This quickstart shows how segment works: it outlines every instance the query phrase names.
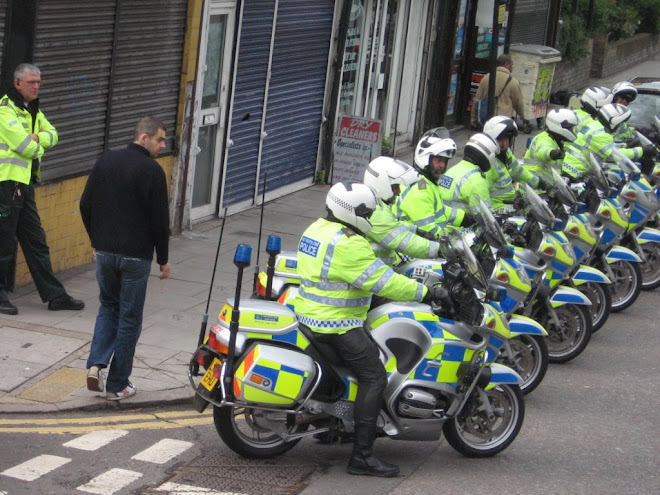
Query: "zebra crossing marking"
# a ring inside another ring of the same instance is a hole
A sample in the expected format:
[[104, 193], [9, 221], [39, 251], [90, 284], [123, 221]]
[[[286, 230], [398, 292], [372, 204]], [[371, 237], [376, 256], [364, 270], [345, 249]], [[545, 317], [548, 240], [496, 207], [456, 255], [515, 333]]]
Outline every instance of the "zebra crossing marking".
[[87, 483], [78, 487], [77, 490], [98, 495], [111, 495], [142, 477], [142, 473], [122, 469], [114, 468], [94, 478]]
[[103, 430], [99, 431], [96, 431], [83, 435], [63, 444], [63, 446], [87, 451], [95, 451], [111, 442], [128, 434], [128, 430]]
[[211, 489], [169, 482], [167, 482], [154, 489], [157, 491], [164, 491], [169, 493], [169, 495], [194, 495], [198, 494], [211, 495], [247, 495], [243, 493], [229, 492], [218, 492]]
[[169, 439], [163, 439], [155, 444], [132, 457], [134, 459], [157, 464], [164, 464], [173, 458], [187, 450], [194, 445], [193, 443], [179, 440]]
[[44, 454], [36, 457], [4, 471], [0, 474], [26, 481], [33, 481], [46, 474], [68, 463], [71, 459], [62, 457]]

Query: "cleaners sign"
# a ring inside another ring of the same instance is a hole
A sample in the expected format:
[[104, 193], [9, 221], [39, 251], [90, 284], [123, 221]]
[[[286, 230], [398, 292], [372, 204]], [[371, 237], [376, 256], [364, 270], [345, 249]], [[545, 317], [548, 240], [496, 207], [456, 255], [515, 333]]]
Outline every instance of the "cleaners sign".
[[362, 181], [365, 168], [369, 162], [380, 155], [381, 145], [381, 121], [351, 116], [342, 116], [334, 144], [333, 166], [330, 180], [332, 184], [342, 181]]

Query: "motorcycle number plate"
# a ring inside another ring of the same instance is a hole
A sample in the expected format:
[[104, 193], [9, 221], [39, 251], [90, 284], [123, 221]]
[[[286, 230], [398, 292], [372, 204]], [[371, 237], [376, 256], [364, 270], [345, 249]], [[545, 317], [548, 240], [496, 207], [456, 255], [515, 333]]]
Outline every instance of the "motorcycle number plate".
[[203, 387], [209, 391], [212, 391], [215, 387], [219, 379], [214, 376], [214, 371], [216, 366], [220, 366], [221, 362], [218, 358], [214, 358], [211, 364], [205, 373], [200, 382]]

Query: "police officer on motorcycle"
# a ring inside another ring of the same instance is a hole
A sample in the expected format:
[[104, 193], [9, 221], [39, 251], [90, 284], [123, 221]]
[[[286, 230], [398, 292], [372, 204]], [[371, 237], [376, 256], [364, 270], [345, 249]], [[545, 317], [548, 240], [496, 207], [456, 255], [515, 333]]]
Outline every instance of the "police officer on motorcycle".
[[381, 408], [387, 377], [378, 349], [363, 327], [373, 294], [401, 301], [431, 302], [434, 292], [418, 282], [396, 273], [375, 255], [366, 237], [372, 226], [369, 219], [376, 209], [377, 199], [372, 189], [364, 184], [339, 182], [330, 189], [326, 198], [327, 216], [316, 221], [302, 234], [298, 249], [298, 270], [301, 280], [300, 289], [295, 301], [295, 309], [300, 323], [312, 330], [317, 341], [334, 349], [344, 363], [358, 378], [358, 391], [354, 406], [355, 437], [354, 446], [347, 469], [350, 474], [390, 477], [398, 475], [399, 467], [377, 459], [373, 451], [373, 444], [377, 434], [377, 421]]

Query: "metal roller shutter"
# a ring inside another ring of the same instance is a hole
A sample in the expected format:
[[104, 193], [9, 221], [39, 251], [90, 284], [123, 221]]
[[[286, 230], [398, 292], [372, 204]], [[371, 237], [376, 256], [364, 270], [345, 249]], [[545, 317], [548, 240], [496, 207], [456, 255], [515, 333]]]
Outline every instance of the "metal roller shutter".
[[153, 115], [163, 121], [167, 129], [168, 140], [164, 153], [169, 153], [173, 151], [181, 73], [181, 69], [188, 0], [142, 0], [138, 2], [121, 0], [118, 7], [117, 42], [109, 113], [110, 124], [109, 129], [108, 148], [121, 147], [132, 141], [133, 130], [138, 119], [146, 115]]
[[266, 123], [265, 127], [268, 137], [264, 139], [261, 166], [268, 169], [268, 191], [306, 179], [313, 179], [316, 165], [321, 124], [334, 10], [334, 3], [330, 0], [279, 0], [271, 76], [267, 102]]
[[514, 43], [537, 44], [544, 45], [546, 38], [546, 31], [551, 2], [548, 0], [517, 0], [515, 10], [510, 43]]
[[253, 0], [244, 3], [232, 107], [231, 130], [230, 136], [233, 144], [228, 150], [226, 164], [223, 197], [223, 207], [253, 199], [259, 153], [259, 147], [272, 29], [275, 0]]
[[115, 18], [115, 0], [89, 0], [74, 2], [62, 2], [58, 0], [42, 0], [38, 3], [37, 20], [33, 61], [42, 71], [43, 86], [40, 92], [40, 99], [45, 115], [59, 132], [59, 144], [46, 154], [42, 164], [42, 176], [44, 180], [79, 173], [90, 169], [103, 149], [105, 133]]

